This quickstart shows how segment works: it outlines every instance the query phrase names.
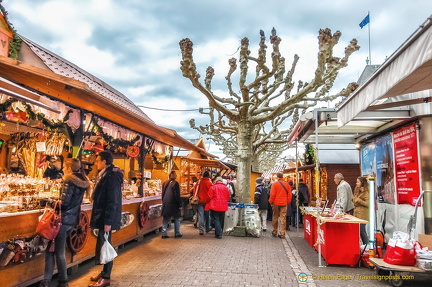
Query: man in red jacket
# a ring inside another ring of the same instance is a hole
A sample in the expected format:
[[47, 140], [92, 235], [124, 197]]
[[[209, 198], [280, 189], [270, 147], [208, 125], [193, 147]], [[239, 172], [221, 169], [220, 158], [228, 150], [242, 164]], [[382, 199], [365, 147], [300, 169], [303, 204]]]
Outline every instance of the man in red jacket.
[[198, 195], [199, 201], [197, 211], [198, 220], [199, 234], [202, 235], [204, 234], [204, 230], [209, 233], [210, 229], [210, 212], [204, 209], [206, 205], [210, 200], [208, 192], [212, 184], [209, 171], [205, 171], [203, 176], [195, 186], [194, 188], [194, 192], [197, 192], [197, 197]]
[[292, 191], [290, 186], [287, 182], [283, 180], [283, 173], [277, 173], [277, 180], [271, 186], [269, 202], [272, 206], [273, 213], [272, 222], [272, 236], [281, 238], [285, 238], [287, 205], [291, 202], [292, 196]]

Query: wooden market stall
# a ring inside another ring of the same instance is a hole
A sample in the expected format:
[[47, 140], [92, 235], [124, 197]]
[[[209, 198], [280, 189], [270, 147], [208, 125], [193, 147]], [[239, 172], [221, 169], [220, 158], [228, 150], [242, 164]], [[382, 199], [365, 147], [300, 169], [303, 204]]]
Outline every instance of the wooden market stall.
[[[165, 175], [157, 172], [170, 168], [172, 146], [176, 146], [209, 156], [205, 151], [179, 136], [175, 131], [158, 126], [126, 97], [99, 79], [26, 38], [16, 35], [2, 20], [3, 28], [9, 28], [11, 34], [22, 41], [17, 60], [0, 55], [0, 196], [0, 286], [26, 286], [40, 280], [43, 274], [45, 241], [35, 234], [38, 217], [43, 213], [40, 204], [41, 199], [58, 197], [61, 181], [41, 177], [47, 165], [47, 156], [62, 159], [73, 156], [81, 158], [91, 179], [95, 175], [94, 160], [98, 152], [109, 147], [115, 155], [114, 164], [124, 170], [125, 180], [123, 187], [123, 228], [113, 234], [113, 245], [117, 246], [162, 227], [161, 212], [160, 182], [166, 179]], [[79, 223], [68, 240], [67, 259], [68, 268], [94, 256], [95, 239], [88, 225], [93, 207], [87, 197], [83, 204]], [[147, 169], [150, 160], [157, 168]]]

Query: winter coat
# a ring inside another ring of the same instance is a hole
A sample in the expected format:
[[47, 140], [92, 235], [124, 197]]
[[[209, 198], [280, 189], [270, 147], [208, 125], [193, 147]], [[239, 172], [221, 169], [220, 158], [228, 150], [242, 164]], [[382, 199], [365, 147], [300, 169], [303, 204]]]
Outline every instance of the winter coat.
[[[278, 180], [271, 185], [270, 197], [269, 202], [276, 205], [280, 206], [284, 206], [290, 203], [292, 199], [292, 190], [290, 185], [286, 182], [282, 180]], [[281, 186], [284, 185], [285, 189]]]
[[[307, 204], [309, 201], [309, 194], [307, 185], [305, 183], [301, 182], [298, 186], [299, 194], [299, 205], [303, 204]], [[303, 199], [301, 202], [300, 199]]]
[[354, 191], [354, 213], [353, 215], [358, 218], [369, 221], [369, 191], [367, 187], [356, 187]]
[[258, 209], [261, 210], [268, 210], [268, 206], [269, 192], [268, 187], [261, 184], [260, 184], [256, 187], [254, 197], [254, 203], [257, 204], [258, 204]]
[[230, 199], [230, 193], [227, 187], [221, 182], [217, 182], [212, 186], [210, 187], [209, 192], [210, 201], [208, 204], [208, 209], [218, 211], [227, 211], [228, 209], [228, 202]]
[[353, 195], [351, 187], [345, 180], [341, 180], [338, 185], [337, 188], [337, 202], [339, 206], [343, 209], [343, 212], [347, 212], [351, 211], [354, 207], [353, 199]]
[[81, 206], [83, 198], [85, 191], [89, 188], [90, 184], [88, 180], [82, 174], [78, 173], [72, 173], [74, 174], [64, 176], [64, 179], [61, 196], [62, 205], [61, 206], [62, 224], [67, 225], [74, 225], [78, 224], [79, 220], [79, 215], [81, 210]]
[[[211, 179], [207, 177], [204, 177], [200, 180], [199, 185], [199, 189], [197, 195], [199, 199], [199, 205], [204, 205], [210, 201], [210, 199], [208, 195], [208, 192], [210, 188], [212, 185]], [[197, 184], [195, 188], [197, 188], [198, 184]]]
[[103, 229], [105, 225], [110, 225], [112, 230], [119, 230], [121, 225], [122, 201], [122, 193], [123, 173], [119, 168], [112, 165], [109, 165], [102, 176], [96, 184], [92, 197], [93, 201], [93, 207], [90, 225], [93, 228]]
[[172, 179], [164, 182], [162, 186], [162, 217], [180, 217], [180, 209], [182, 205], [181, 201], [180, 192], [180, 187], [178, 182]]

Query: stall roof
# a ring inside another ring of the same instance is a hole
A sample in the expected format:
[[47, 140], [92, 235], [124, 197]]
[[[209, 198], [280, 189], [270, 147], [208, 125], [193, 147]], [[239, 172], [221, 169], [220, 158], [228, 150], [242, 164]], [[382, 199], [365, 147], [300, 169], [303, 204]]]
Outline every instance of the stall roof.
[[[315, 144], [318, 140], [318, 144], [353, 144], [377, 133], [383, 132], [391, 127], [402, 124], [410, 119], [410, 113], [408, 109], [399, 108], [376, 111], [368, 111], [357, 114], [355, 118], [343, 127], [339, 127], [337, 123], [337, 117], [335, 109], [316, 109], [310, 113], [310, 116], [298, 121], [288, 138], [289, 143], [296, 141], [303, 143]], [[318, 133], [315, 131], [316, 125], [316, 119], [318, 122]], [[316, 134], [318, 134], [318, 139], [316, 138]]]
[[183, 158], [182, 160], [191, 162], [192, 163], [202, 166], [206, 167], [219, 168], [229, 170], [230, 168], [219, 160], [202, 159], [194, 158]]
[[78, 107], [85, 109], [131, 129], [149, 136], [161, 142], [171, 145], [193, 150], [211, 157], [215, 157], [181, 137], [173, 130], [159, 126], [145, 116], [133, 113], [125, 106], [107, 99], [106, 97], [91, 89], [84, 83], [66, 76], [56, 74], [51, 71], [41, 68], [16, 60], [4, 56], [0, 56], [0, 76], [16, 83], [19, 83], [54, 98]]
[[[343, 126], [347, 124], [357, 116], [361, 112], [369, 108], [378, 100], [417, 92], [432, 89], [432, 17], [429, 17], [378, 69], [373, 75], [352, 94], [343, 101], [337, 108], [338, 126]], [[423, 102], [428, 102], [432, 99], [414, 98], [403, 99], [401, 102], [394, 102], [390, 105], [385, 105], [380, 107], [394, 107]]]

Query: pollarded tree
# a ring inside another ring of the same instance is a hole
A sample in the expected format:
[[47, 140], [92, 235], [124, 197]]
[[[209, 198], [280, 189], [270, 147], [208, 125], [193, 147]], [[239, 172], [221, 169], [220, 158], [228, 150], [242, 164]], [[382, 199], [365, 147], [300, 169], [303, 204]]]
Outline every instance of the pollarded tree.
[[[217, 111], [226, 128], [233, 130], [237, 133], [236, 139], [238, 148], [237, 155], [237, 174], [240, 202], [249, 202], [251, 159], [254, 134], [257, 130], [255, 127], [292, 113], [296, 109], [306, 109], [313, 106], [319, 101], [327, 101], [342, 96], [348, 96], [357, 87], [356, 83], [351, 83], [337, 94], [331, 95], [326, 95], [331, 89], [340, 69], [347, 66], [350, 55], [360, 48], [354, 38], [345, 49], [344, 57], [340, 58], [333, 56], [333, 49], [340, 39], [341, 33], [338, 31], [333, 34], [329, 28], [319, 30], [318, 43], [319, 48], [315, 73], [310, 82], [299, 81], [296, 85], [293, 81], [293, 76], [299, 57], [295, 55], [291, 68], [286, 72], [285, 65], [285, 59], [280, 53], [279, 48], [281, 40], [273, 29], [270, 38], [272, 49], [270, 65], [267, 65], [267, 53], [266, 38], [262, 29], [257, 57], [252, 57], [249, 48], [249, 41], [246, 37], [242, 39], [239, 54], [239, 94], [233, 90], [232, 76], [237, 70], [237, 60], [233, 58], [229, 59], [229, 70], [226, 78], [229, 97], [220, 97], [213, 92], [211, 85], [215, 70], [211, 67], [207, 67], [204, 85], [199, 81], [200, 76], [197, 71], [193, 58], [193, 43], [189, 38], [182, 39], [179, 43], [182, 55], [181, 68], [184, 77], [190, 79], [192, 85], [207, 97], [210, 107]], [[255, 65], [255, 75], [251, 81], [247, 82], [250, 65]]]
[[[270, 124], [259, 124], [255, 126], [252, 135], [252, 151], [251, 155], [252, 167], [253, 171], [262, 172], [269, 169], [269, 165], [273, 167], [279, 157], [289, 146], [286, 139], [294, 124], [288, 129], [281, 131], [279, 128], [287, 117], [292, 113], [287, 113], [286, 115], [277, 117], [276, 119], [271, 120]], [[203, 126], [196, 126], [194, 118], [190, 120], [190, 126], [198, 131], [202, 134], [208, 135], [210, 139], [214, 142], [227, 157], [237, 164], [237, 153], [238, 149], [237, 140], [237, 129], [231, 125], [227, 125], [223, 115], [219, 113], [216, 119], [214, 115], [215, 110], [211, 107], [209, 112], [205, 112], [200, 108], [200, 113], [209, 115], [210, 122]], [[298, 115], [296, 111], [292, 117], [293, 122], [298, 120]]]

